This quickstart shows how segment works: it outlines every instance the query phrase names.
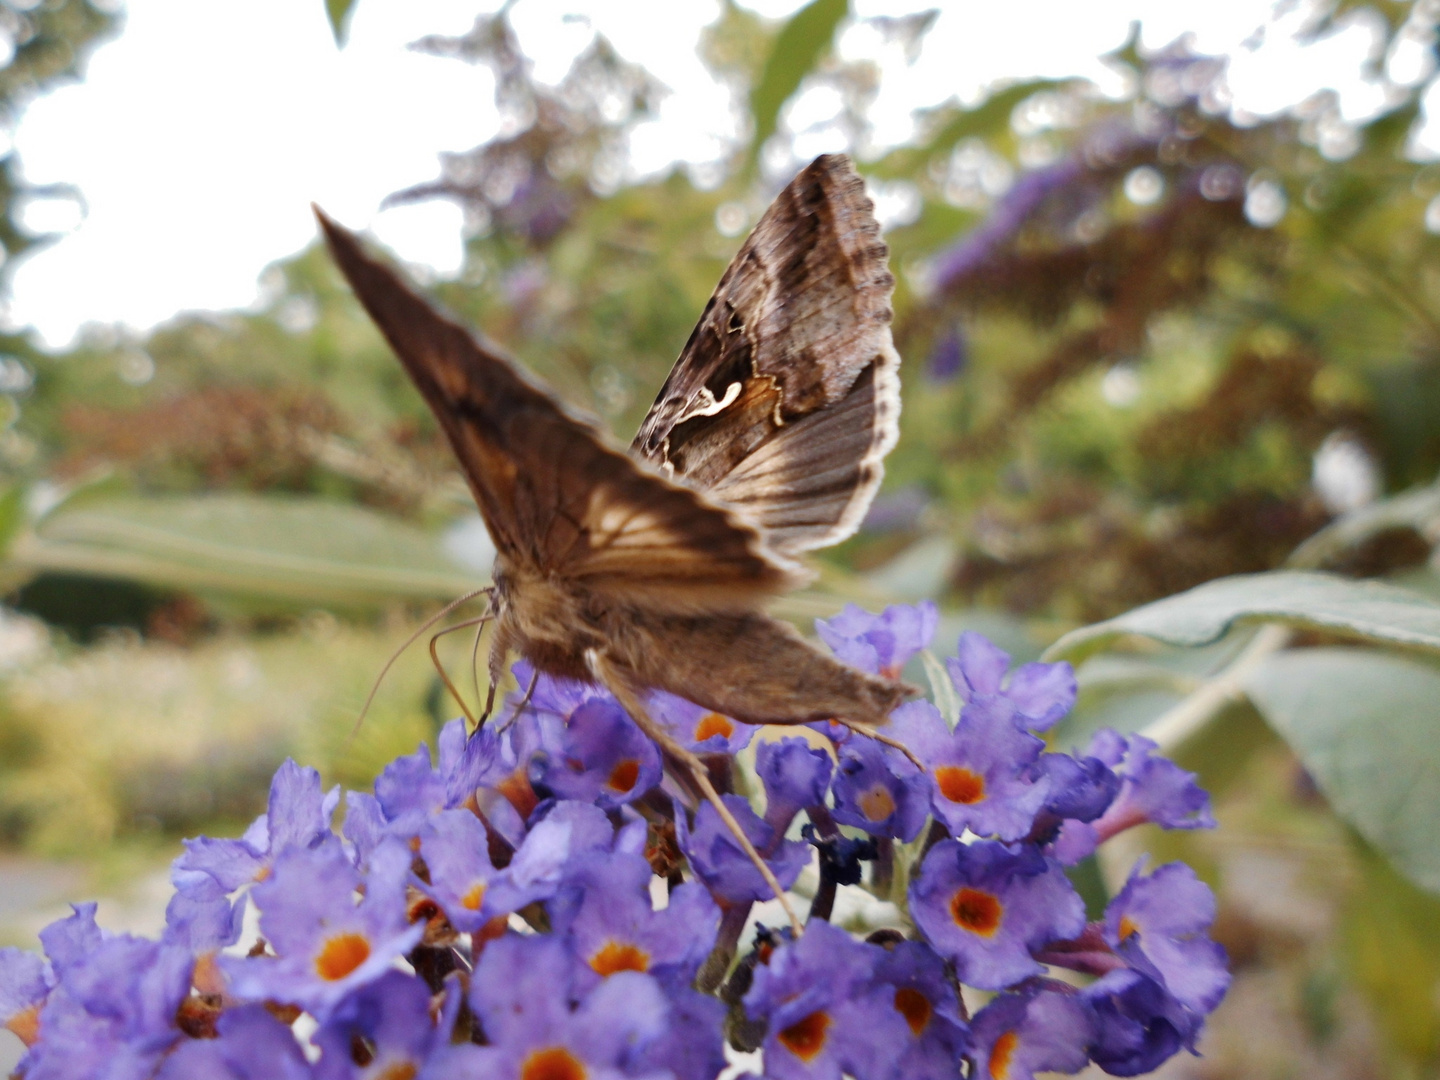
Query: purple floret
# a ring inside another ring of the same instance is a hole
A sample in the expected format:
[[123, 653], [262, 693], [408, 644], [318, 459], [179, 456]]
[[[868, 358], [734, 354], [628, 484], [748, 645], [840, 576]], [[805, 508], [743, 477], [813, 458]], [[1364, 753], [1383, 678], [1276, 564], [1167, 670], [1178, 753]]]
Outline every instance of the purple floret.
[[959, 999], [941, 958], [923, 942], [901, 941], [880, 960], [875, 973], [877, 981], [893, 990], [892, 1005], [906, 1022], [910, 1038], [894, 1066], [893, 1076], [905, 1080], [954, 1080], [958, 1074], [958, 1064], [969, 1045], [969, 1029], [961, 1014]]
[[[316, 1080], [387, 1080], [391, 1077], [413, 1077], [420, 1074], [435, 1052], [446, 1046], [462, 997], [453, 983], [437, 1022], [431, 1014], [432, 995], [426, 984], [415, 976], [392, 969], [344, 998], [311, 1039], [322, 1053], [313, 1070]], [[364, 1070], [355, 1066], [354, 1047], [364, 1047]]]
[[1014, 852], [998, 842], [982, 841], [967, 846], [949, 839], [932, 847], [910, 889], [910, 911], [928, 942], [942, 955], [954, 961], [960, 982], [983, 989], [998, 990], [1043, 971], [1031, 954], [1051, 941], [1076, 937], [1084, 927], [1084, 905], [1057, 862], [1026, 846]]
[[868, 739], [856, 738], [836, 748], [837, 766], [832, 788], [834, 802], [833, 815], [837, 822], [858, 827], [873, 835], [892, 837], [907, 843], [916, 837], [930, 814], [931, 780], [902, 755]]
[[766, 796], [765, 822], [778, 832], [783, 833], [797, 813], [807, 808], [824, 806], [833, 768], [830, 756], [801, 737], [787, 737], [779, 740], [760, 742], [756, 752], [756, 772], [765, 788]]
[[[677, 839], [694, 872], [718, 900], [732, 904], [769, 899], [774, 894], [709, 802], [703, 802], [696, 811], [693, 829], [688, 825], [684, 809], [676, 805], [675, 820]], [[723, 800], [756, 849], [764, 858], [782, 887], [789, 889], [809, 861], [810, 850], [807, 844], [786, 840], [755, 814], [745, 799], [727, 794]]]
[[177, 871], [171, 878], [177, 889], [166, 907], [166, 925], [162, 937], [163, 942], [182, 946], [197, 954], [212, 952], [236, 943], [241, 933], [247, 897], [241, 896], [232, 906], [223, 887], [209, 874]]
[[1032, 1080], [1037, 1072], [1056, 1072], [1074, 1074], [1088, 1063], [1087, 1047], [1093, 1038], [1093, 1018], [1088, 1008], [1066, 988], [1033, 987], [1021, 993], [1003, 994], [993, 999], [972, 1021], [971, 1080]]
[[663, 765], [658, 750], [617, 702], [592, 698], [574, 710], [560, 735], [560, 744], [531, 762], [532, 780], [560, 798], [592, 802], [604, 809], [612, 809], [638, 799], [659, 782]]
[[154, 1080], [309, 1080], [314, 1074], [290, 1027], [283, 1024], [261, 1005], [246, 1005], [227, 1009], [217, 1020], [217, 1038], [187, 1040], [179, 1045], [165, 1060]]
[[1144, 736], [1132, 735], [1127, 739], [1108, 729], [1096, 734], [1087, 755], [1103, 761], [1121, 777], [1120, 791], [1111, 805], [1093, 824], [1100, 842], [1136, 825], [1152, 823], [1167, 829], [1215, 828], [1207, 793], [1198, 786], [1196, 774], [1185, 771], [1168, 759], [1152, 756], [1157, 744]]
[[1146, 877], [1138, 864], [1123, 889], [1106, 908], [1103, 933], [1108, 944], [1133, 967], [1157, 980], [1183, 1007], [1206, 1015], [1217, 1007], [1231, 982], [1224, 949], [1207, 936], [1215, 917], [1215, 896], [1186, 864], [1170, 862]]
[[28, 1042], [27, 1035], [33, 1026], [39, 1007], [42, 1006], [54, 983], [54, 976], [43, 957], [36, 953], [12, 947], [0, 948], [0, 1026], [8, 1027]]
[[278, 856], [289, 850], [314, 848], [331, 836], [331, 819], [340, 795], [339, 786], [322, 793], [319, 773], [313, 769], [301, 767], [288, 758], [276, 772], [272, 781], [267, 812], [255, 820], [239, 840], [201, 837], [185, 841], [186, 853], [174, 862], [177, 871], [197, 871], [210, 874], [229, 892], [245, 884], [264, 879]]
[[889, 606], [881, 615], [874, 615], [852, 604], [846, 606], [841, 613], [828, 620], [816, 620], [816, 632], [841, 661], [868, 673], [897, 679], [908, 661], [929, 646], [938, 625], [938, 609], [933, 602], [925, 601], [918, 604]]
[[523, 936], [511, 934], [488, 944], [471, 978], [470, 1005], [489, 1042], [476, 1053], [474, 1076], [495, 1080], [517, 1080], [521, 1077], [643, 1076], [652, 1072], [640, 1064], [642, 1053], [666, 1030], [669, 1008], [660, 986], [653, 977], [632, 971], [621, 971], [598, 983], [587, 995], [579, 992], [574, 981], [578, 962], [560, 940], [550, 935]]
[[914, 1038], [911, 1026], [895, 1005], [895, 986], [876, 980], [876, 969], [886, 955], [879, 947], [861, 943], [828, 922], [812, 922], [800, 939], [775, 949], [767, 963], [758, 966], [743, 1005], [749, 1017], [768, 1022], [764, 1048], [765, 1076], [771, 1080], [840, 1080], [842, 1073], [863, 1077], [888, 1075], [896, 1062], [911, 1048]]
[[1081, 998], [1090, 1007], [1094, 1023], [1093, 1040], [1089, 1048], [1090, 1057], [1104, 1072], [1120, 1076], [1133, 1076], [1151, 1072], [1185, 1046], [1192, 1048], [1203, 1020], [1188, 1011], [1156, 981], [1134, 970], [1122, 969], [1107, 974], [1081, 992]]
[[651, 693], [648, 703], [651, 716], [670, 731], [683, 746], [700, 753], [715, 753], [736, 754], [749, 744], [756, 730], [756, 726], [740, 722], [663, 691]]
[[1045, 744], [1016, 725], [1012, 706], [1004, 697], [992, 697], [966, 705], [954, 731], [950, 731], [936, 708], [926, 701], [909, 702], [895, 711], [889, 726], [890, 733], [908, 746], [926, 767], [934, 813], [957, 838], [967, 830], [981, 836], [996, 836], [1009, 842], [1027, 836], [1049, 792], [1049, 779], [1031, 768]]
[[564, 886], [549, 906], [553, 931], [566, 940], [583, 966], [576, 985], [583, 987], [627, 969], [653, 975], [668, 987], [689, 985], [714, 946], [721, 913], [703, 885], [684, 883], [670, 893], [667, 907], [656, 911], [652, 906], [649, 888], [654, 874], [645, 859], [637, 855], [616, 855], [599, 852], [577, 860]]
[[958, 657], [947, 661], [947, 667], [956, 690], [966, 703], [977, 704], [1003, 697], [1013, 709], [1015, 721], [1022, 729], [1045, 730], [1051, 727], [1073, 707], [1077, 694], [1077, 684], [1072, 667], [1066, 661], [1054, 664], [1028, 663], [1016, 670], [1006, 684], [1005, 677], [1010, 665], [1010, 656], [979, 633], [967, 631], [959, 638]]
[[40, 931], [39, 936], [45, 954], [58, 976], [63, 978], [69, 967], [83, 961], [97, 949], [107, 936], [96, 924], [95, 915], [98, 905], [94, 902], [72, 904], [72, 915], [51, 923]]
[[165, 1053], [183, 1036], [174, 1019], [181, 1002], [189, 993], [194, 960], [188, 949], [124, 935], [107, 936], [83, 957], [66, 964], [59, 985], [51, 992], [39, 1016], [40, 1041], [33, 1046], [24, 1066], [27, 1080], [72, 1080], [76, 1077], [99, 1076], [140, 1080], [153, 1074]]
[[230, 977], [234, 996], [248, 1000], [271, 1000], [298, 1005], [321, 1020], [346, 993], [378, 977], [418, 942], [424, 927], [408, 925], [405, 894], [411, 859], [407, 845], [391, 839], [373, 851], [362, 900], [354, 900], [362, 878], [335, 840], [316, 849], [291, 849], [277, 860], [273, 875], [251, 891], [260, 913], [260, 931], [277, 953], [275, 957], [221, 957], [221, 966]]

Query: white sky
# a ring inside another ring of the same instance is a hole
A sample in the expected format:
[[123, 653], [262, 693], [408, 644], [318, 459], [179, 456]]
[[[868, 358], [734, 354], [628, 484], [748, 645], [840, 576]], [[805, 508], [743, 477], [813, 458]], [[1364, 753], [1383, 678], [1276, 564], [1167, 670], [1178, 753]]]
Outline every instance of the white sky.
[[[368, 227], [406, 259], [452, 273], [460, 258], [460, 211], [444, 203], [377, 211], [385, 194], [437, 175], [437, 151], [470, 149], [496, 130], [490, 78], [483, 69], [406, 50], [421, 35], [466, 31], [487, 0], [359, 0], [347, 47], [337, 51], [318, 0], [130, 0], [123, 35], [95, 51], [85, 80], [34, 102], [13, 134], [29, 181], [74, 183], [86, 198], [86, 215], [66, 237], [18, 267], [7, 315], [11, 326], [34, 325], [50, 346], [63, 347], [87, 321], [146, 329], [182, 310], [244, 307], [256, 301], [258, 276], [268, 263], [300, 250], [313, 239], [312, 199], [350, 226]], [[1271, 10], [1266, 0], [1212, 0], [1203, 6], [1162, 0], [1023, 0], [1002, 5], [974, 0], [853, 0], [861, 16], [938, 6], [943, 10], [916, 64], [888, 55], [876, 116], [899, 139], [911, 110], [958, 94], [971, 99], [995, 79], [1078, 74], [1115, 82], [1095, 57], [1120, 45], [1133, 18], [1143, 20], [1145, 44], [1159, 46], [1190, 30], [1200, 50], [1234, 54], [1231, 78], [1237, 104], [1257, 114], [1273, 113], [1328, 85], [1340, 89], [1346, 116], [1364, 116], [1379, 106], [1378, 90], [1359, 81], [1358, 69], [1376, 40], [1364, 23], [1304, 50], [1288, 38], [1294, 19], [1266, 35], [1260, 49], [1242, 47]], [[735, 123], [727, 89], [711, 80], [694, 53], [701, 29], [720, 13], [716, 0], [519, 0], [513, 19], [541, 78], [557, 81], [597, 28], [625, 55], [648, 66], [672, 91], [658, 120], [637, 134], [633, 150], [640, 169], [714, 158]], [[34, 225], [74, 224], [70, 203], [34, 205]], [[800, 6], [793, 0], [746, 0], [764, 15], [783, 16]]]

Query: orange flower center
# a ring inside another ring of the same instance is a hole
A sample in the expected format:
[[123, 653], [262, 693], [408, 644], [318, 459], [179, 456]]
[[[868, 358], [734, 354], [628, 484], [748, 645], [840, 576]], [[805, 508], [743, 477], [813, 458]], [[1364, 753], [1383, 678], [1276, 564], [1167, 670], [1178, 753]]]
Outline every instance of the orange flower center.
[[525, 1060], [520, 1071], [520, 1080], [586, 1080], [587, 1072], [583, 1065], [567, 1050], [561, 1047], [550, 1047], [532, 1052]]
[[1119, 938], [1122, 942], [1135, 934], [1139, 932], [1139, 926], [1128, 916], [1122, 916], [1119, 925]]
[[1018, 1043], [1018, 1034], [1012, 1030], [1004, 1033], [998, 1037], [992, 1047], [988, 1061], [988, 1070], [993, 1080], [1007, 1080], [1013, 1056]]
[[413, 1080], [418, 1074], [418, 1067], [412, 1062], [406, 1061], [391, 1064], [376, 1076], [374, 1080]]
[[985, 782], [983, 777], [966, 768], [957, 766], [941, 766], [935, 770], [936, 783], [942, 796], [952, 802], [968, 805], [981, 801], [985, 796]]
[[614, 766], [607, 781], [607, 786], [620, 793], [627, 793], [633, 789], [639, 778], [640, 762], [636, 759], [625, 759]]
[[648, 972], [649, 954], [632, 944], [609, 941], [591, 957], [589, 962], [592, 969], [602, 976], [607, 976], [622, 971], [634, 971], [642, 973]]
[[831, 1023], [831, 1018], [824, 1011], [817, 1011], [812, 1013], [781, 1031], [778, 1036], [778, 1041], [804, 1062], [809, 1063], [821, 1052], [825, 1044], [827, 1031]]
[[888, 789], [882, 784], [877, 784], [858, 797], [857, 802], [866, 819], [874, 822], [884, 821], [896, 811], [896, 804]]
[[461, 906], [471, 911], [479, 911], [483, 903], [486, 887], [486, 882], [476, 882], [461, 898]]
[[324, 980], [335, 981], [345, 978], [368, 959], [371, 949], [367, 938], [357, 932], [344, 932], [327, 939], [315, 960], [316, 971]]
[[933, 1012], [933, 1008], [928, 998], [922, 992], [910, 987], [901, 987], [895, 992], [894, 1003], [895, 1008], [905, 1019], [913, 1034], [919, 1036], [927, 1027]]
[[992, 894], [964, 886], [953, 895], [950, 905], [953, 921], [964, 929], [983, 937], [992, 937], [1000, 925], [1003, 908], [998, 898]]
[[711, 711], [701, 718], [697, 725], [695, 733], [695, 741], [700, 742], [717, 735], [727, 739], [733, 735], [735, 729], [733, 723], [726, 717]]

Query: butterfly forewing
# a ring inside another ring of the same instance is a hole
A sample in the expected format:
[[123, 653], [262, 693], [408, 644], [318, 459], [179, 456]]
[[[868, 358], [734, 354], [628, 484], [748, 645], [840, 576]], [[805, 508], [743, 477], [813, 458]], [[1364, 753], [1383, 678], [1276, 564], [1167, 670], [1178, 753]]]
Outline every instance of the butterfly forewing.
[[658, 610], [748, 609], [804, 580], [803, 569], [768, 550], [756, 528], [691, 488], [671, 482], [611, 446], [592, 423], [569, 412], [509, 362], [414, 294], [392, 270], [367, 255], [352, 234], [319, 214], [327, 240], [339, 266], [419, 388], [451, 442], [501, 557], [510, 567], [535, 576], [572, 582], [594, 595], [645, 603]]
[[776, 198], [732, 261], [634, 441], [631, 450], [759, 523], [770, 548], [788, 554], [832, 544], [854, 532], [881, 482], [883, 458], [896, 441], [899, 409], [898, 359], [890, 336], [892, 277], [864, 184], [842, 155], [818, 157]]

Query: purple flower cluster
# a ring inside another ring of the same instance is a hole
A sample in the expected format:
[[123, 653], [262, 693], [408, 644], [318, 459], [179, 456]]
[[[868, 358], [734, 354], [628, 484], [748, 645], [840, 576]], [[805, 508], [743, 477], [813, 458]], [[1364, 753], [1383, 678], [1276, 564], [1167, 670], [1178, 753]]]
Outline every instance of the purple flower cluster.
[[[708, 761], [726, 806], [785, 889], [813, 870], [804, 934], [755, 926], [755, 905], [772, 898], [766, 882], [712, 806], [664, 774], [660, 753], [611, 696], [593, 686], [542, 677], [493, 724], [468, 740], [459, 720], [441, 731], [437, 764], [426, 746], [389, 764], [368, 793], [349, 792], [341, 831], [331, 825], [341, 792], [323, 790], [318, 773], [287, 761], [274, 776], [267, 811], [238, 839], [191, 839], [172, 868], [173, 895], [160, 941], [104, 932], [87, 904], [41, 932], [44, 955], [0, 949], [0, 1020], [29, 1046], [18, 1072], [25, 1080], [219, 1078], [587, 1080], [713, 1080], [727, 1066], [726, 1047], [758, 1051], [770, 1080], [1025, 1079], [1040, 1071], [1074, 1072], [1092, 1062], [1114, 1075], [1143, 1074], [1195, 1040], [1229, 984], [1223, 952], [1207, 936], [1215, 914], [1212, 894], [1182, 863], [1136, 872], [1093, 923], [1065, 870], [1119, 831], [1147, 822], [1178, 829], [1213, 825], [1204, 793], [1145, 739], [1102, 732], [1078, 755], [1049, 752], [1040, 736], [1072, 707], [1077, 687], [1068, 665], [1028, 664], [1011, 673], [1008, 657], [982, 637], [965, 633], [948, 671], [963, 707], [953, 728], [928, 701], [901, 706], [886, 730], [919, 760], [828, 722], [756, 742], [748, 774], [736, 764], [756, 730], [665, 694], [649, 699], [652, 716]], [[894, 676], [933, 639], [938, 613], [928, 603], [870, 615], [852, 607], [817, 629], [839, 657], [872, 673]], [[900, 924], [860, 939], [828, 922], [838, 889], [860, 885], [897, 902]], [[758, 781], [764, 804], [741, 795], [744, 774]], [[972, 1016], [964, 987], [992, 995]]]

